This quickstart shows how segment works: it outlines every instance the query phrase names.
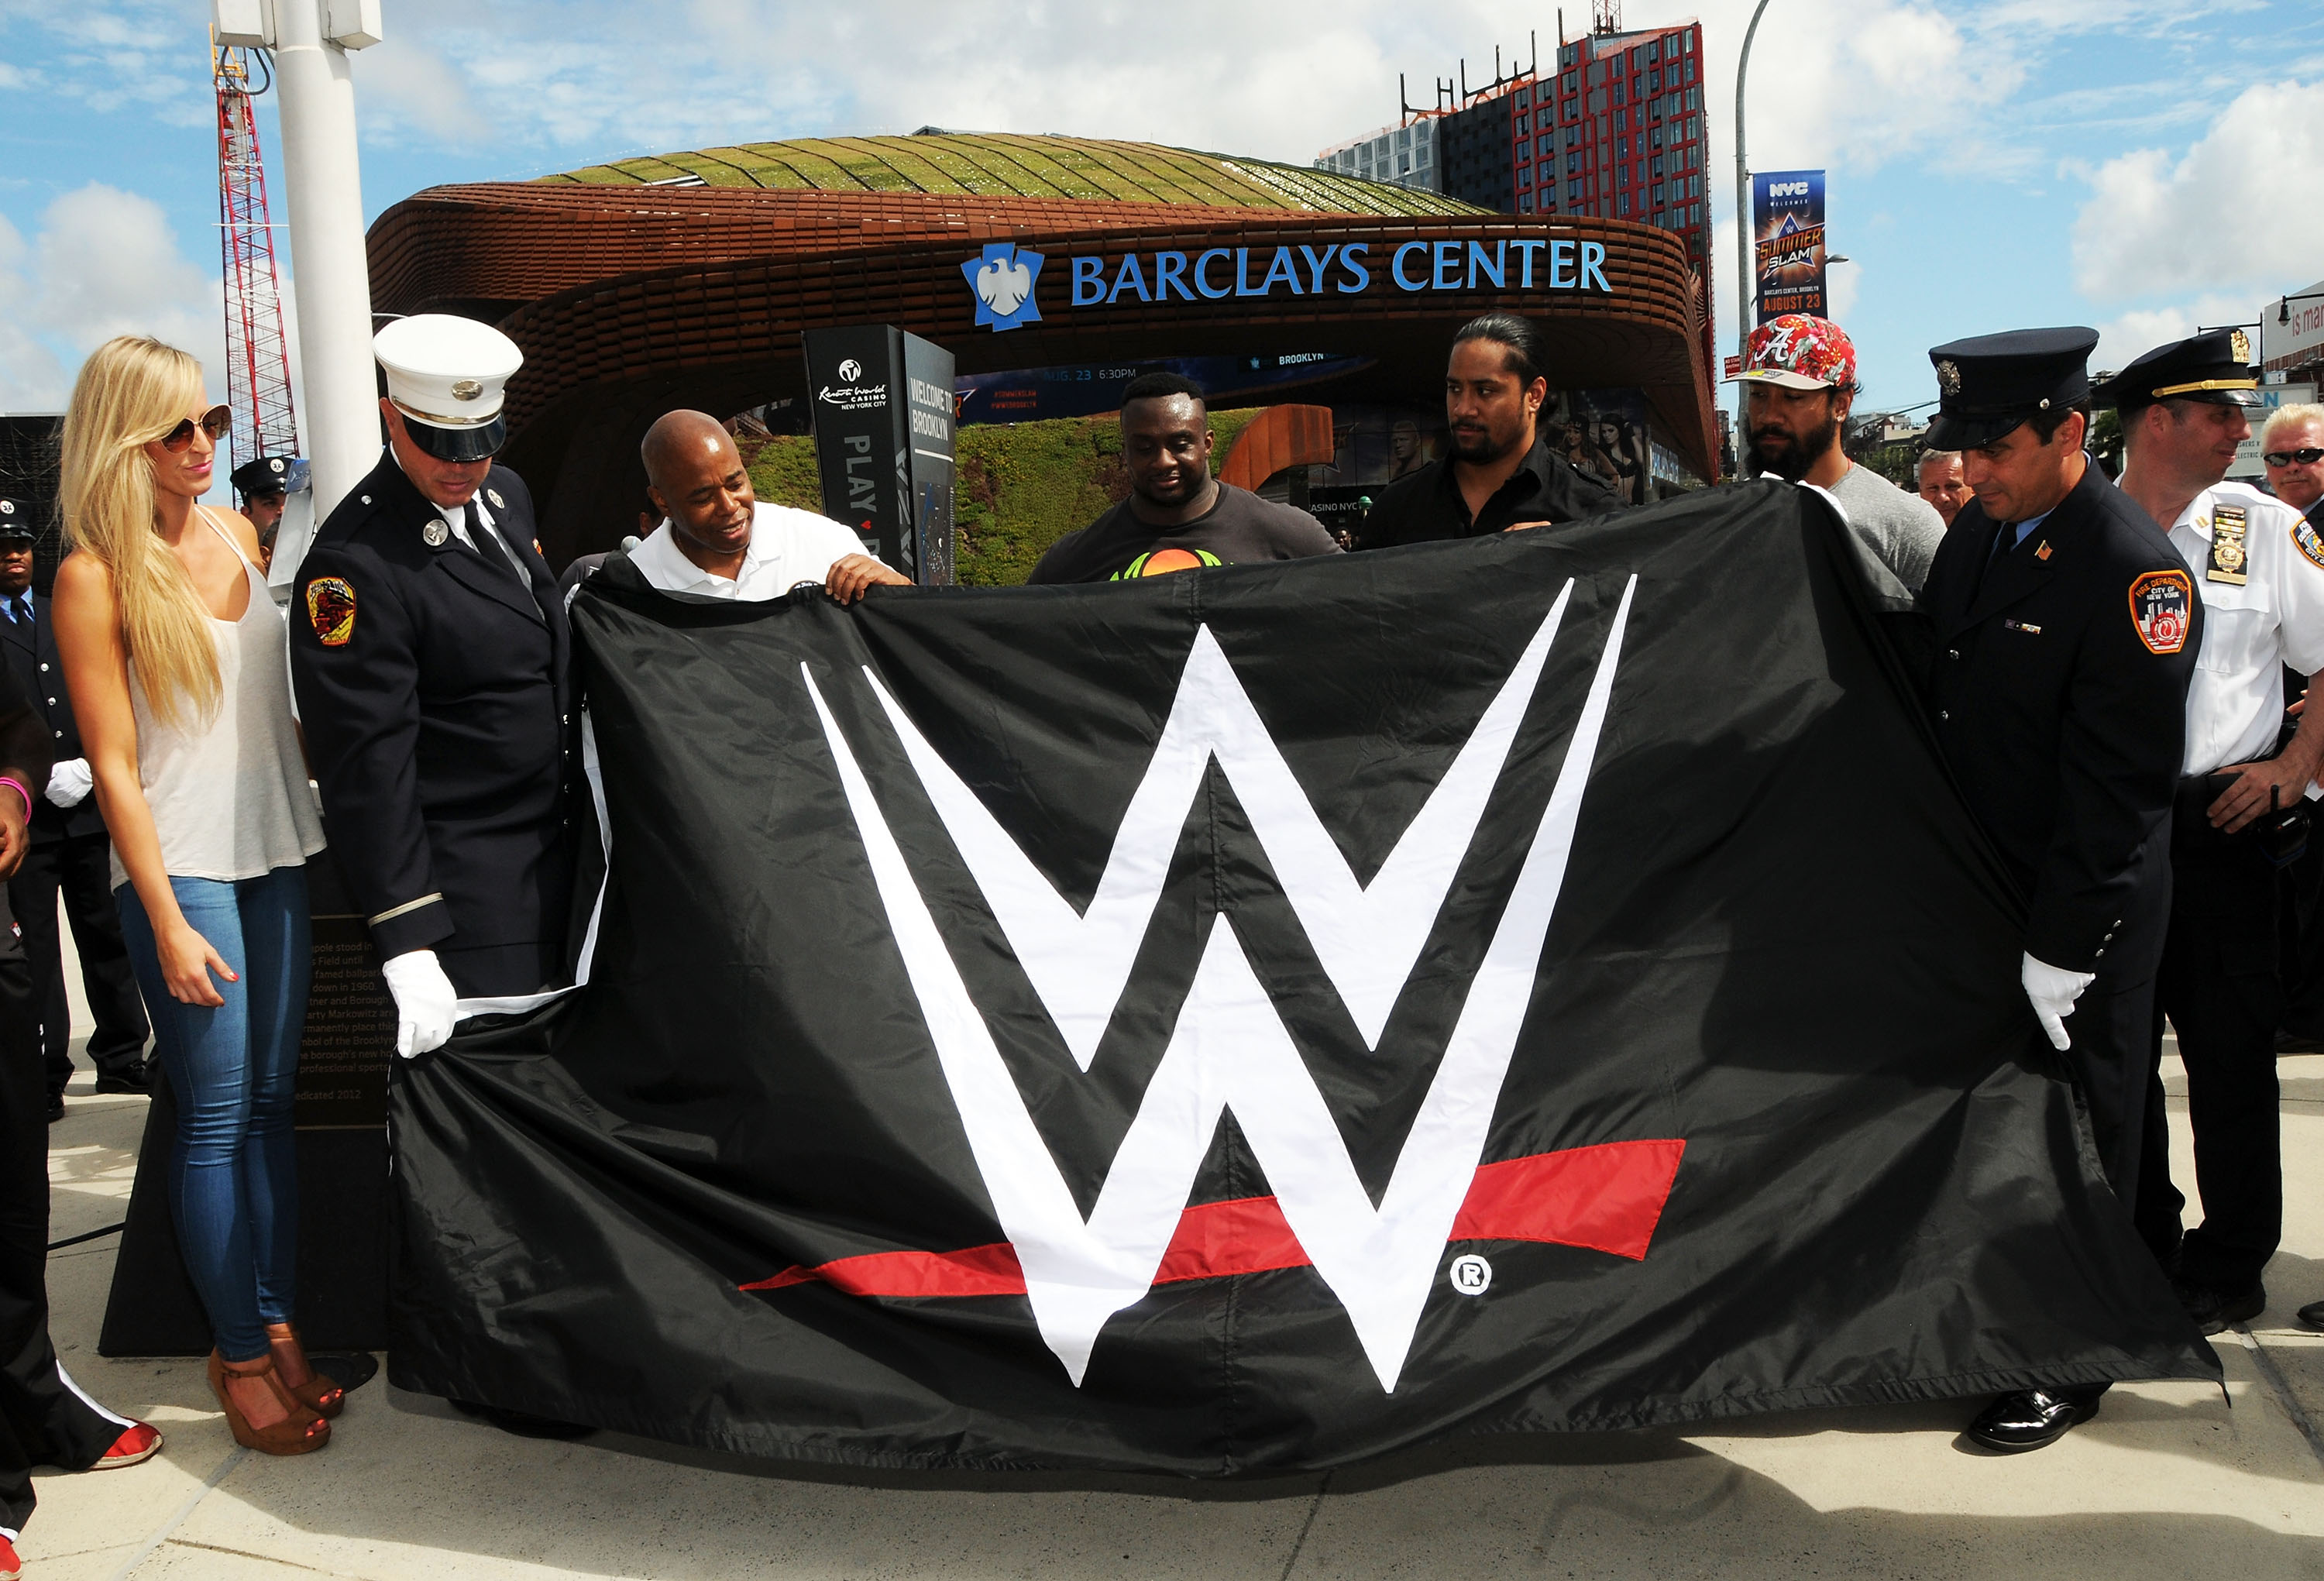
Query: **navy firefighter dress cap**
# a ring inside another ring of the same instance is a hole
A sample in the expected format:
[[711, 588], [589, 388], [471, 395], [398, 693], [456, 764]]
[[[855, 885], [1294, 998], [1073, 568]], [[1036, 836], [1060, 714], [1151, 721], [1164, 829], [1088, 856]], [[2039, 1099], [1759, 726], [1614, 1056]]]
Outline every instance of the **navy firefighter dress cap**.
[[1955, 341], [1930, 350], [1940, 390], [1940, 410], [1923, 442], [1932, 449], [1961, 450], [1991, 444], [2037, 415], [2089, 400], [2088, 357], [2099, 340], [2097, 330], [2083, 326], [2013, 331]]

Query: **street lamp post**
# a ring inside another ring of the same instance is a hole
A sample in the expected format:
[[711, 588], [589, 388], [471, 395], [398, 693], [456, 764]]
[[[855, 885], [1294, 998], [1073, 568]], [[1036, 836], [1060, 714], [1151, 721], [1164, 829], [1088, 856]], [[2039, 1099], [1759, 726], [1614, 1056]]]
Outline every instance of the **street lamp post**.
[[[1757, 0], [1742, 47], [1737, 72], [1735, 97], [1737, 199], [1735, 219], [1738, 289], [1738, 357], [1743, 354], [1749, 338], [1756, 280], [1750, 230], [1750, 179], [1748, 161], [1745, 106], [1746, 75], [1755, 34], [1768, 1]], [[1743, 427], [1743, 395], [1738, 385], [1736, 428], [1738, 455]]]

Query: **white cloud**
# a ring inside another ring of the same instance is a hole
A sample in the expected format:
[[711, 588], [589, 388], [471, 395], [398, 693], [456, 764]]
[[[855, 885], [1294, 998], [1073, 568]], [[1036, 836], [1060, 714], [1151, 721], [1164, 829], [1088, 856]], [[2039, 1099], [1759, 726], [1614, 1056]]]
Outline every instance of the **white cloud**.
[[[407, 0], [393, 10], [385, 43], [356, 57], [367, 133], [409, 146], [490, 146], [520, 169], [544, 168], [521, 154], [563, 154], [569, 163], [736, 142], [908, 131], [922, 125], [1142, 139], [1295, 161], [1396, 116], [1396, 77], [1424, 104], [1436, 75], [1486, 80], [1496, 44], [1512, 64], [1544, 19], [1531, 0], [1449, 0], [1417, 9], [1400, 0], [1180, 0], [1169, 27], [1152, 27], [1150, 7], [1126, 0], [1032, 0], [1010, 7], [931, 6], [923, 0], [857, 0], [852, 5], [696, 0], [684, 8], [502, 0], [482, 14], [471, 0]], [[1753, 162], [1877, 168], [1959, 134], [2024, 82], [2030, 46], [1999, 47], [1935, 0], [1787, 0], [1762, 23], [1751, 76]], [[1701, 7], [1710, 51], [1702, 86], [1705, 113], [1720, 143], [1732, 125], [1731, 82], [1751, 0], [1715, 0]], [[1674, 0], [1628, 7], [1631, 28], [1678, 21], [1699, 7]], [[1556, 49], [1553, 36], [1538, 42], [1545, 65]]]
[[23, 271], [31, 252], [20, 232], [4, 217], [0, 217], [0, 411], [54, 410], [60, 404], [64, 374], [56, 353], [41, 342], [32, 331], [32, 306], [37, 293]]
[[[921, 124], [1141, 139], [1293, 161], [1395, 117], [1398, 71], [1417, 103], [1465, 57], [1471, 82], [1485, 79], [1496, 44], [1512, 64], [1546, 19], [1536, 0], [1179, 0], [1166, 28], [1134, 0], [1019, 0], [1007, 5], [938, 6], [923, 0], [700, 0], [644, 6], [605, 0], [400, 0], [389, 12], [385, 42], [355, 57], [366, 135], [401, 147], [491, 152], [515, 176], [635, 153], [800, 136], [909, 131]], [[1752, 142], [1760, 167], [1831, 163], [1868, 170], [1960, 136], [2020, 85], [2043, 38], [2076, 25], [2045, 0], [2009, 0], [2006, 48], [1984, 9], [1927, 0], [1784, 0], [1761, 23], [1752, 75]], [[128, 106], [189, 125], [209, 115], [207, 73], [197, 69], [202, 10], [193, 0], [93, 0], [47, 8], [0, 0], [0, 33], [18, 34], [11, 58], [41, 58], [43, 87], [104, 107]], [[1710, 51], [1702, 97], [1719, 143], [1732, 127], [1731, 82], [1752, 0], [1632, 0], [1626, 21], [1634, 30], [1702, 14]], [[2163, 0], [2123, 0], [2135, 13]]]
[[[1904, 0], [1788, 0], [1762, 20], [1747, 84], [1751, 161], [1756, 169], [1828, 166], [1867, 172], [1900, 161], [1911, 162], [1977, 133], [1984, 112], [2011, 97], [2025, 79], [2026, 50], [1994, 51], [1972, 30], [1960, 9]], [[1704, 10], [1717, 129], [1731, 160], [1732, 85], [1751, 6], [1737, 0]]]
[[1863, 274], [1862, 269], [1850, 262], [1827, 270], [1828, 316], [1836, 322], [1844, 324], [1852, 315], [1858, 298]]
[[95, 182], [53, 199], [31, 240], [0, 219], [0, 409], [60, 410], [80, 358], [103, 341], [119, 334], [149, 334], [187, 350], [203, 361], [213, 393], [224, 391], [223, 298], [219, 280], [185, 255], [158, 205], [148, 198]]
[[[1409, 24], [1390, 0], [1253, 7], [1241, 0], [1189, 0], [1171, 28], [1148, 30], [1148, 12], [1119, 0], [1091, 4], [1036, 3], [1004, 11], [879, 0], [840, 5], [698, 0], [683, 10], [503, 0], [484, 17], [463, 0], [410, 0], [392, 13], [387, 41], [356, 58], [367, 132], [410, 145], [479, 142], [504, 152], [567, 150], [569, 161], [795, 136], [908, 132], [921, 124], [1150, 139], [1298, 161], [1348, 132], [1393, 118], [1396, 65], [1384, 37]], [[1490, 35], [1472, 0], [1432, 19], [1432, 31]], [[1437, 46], [1410, 51], [1416, 74], [1452, 65]], [[1350, 93], [1286, 92], [1286, 85], [1323, 81], [1349, 85]]]
[[215, 114], [207, 55], [208, 5], [180, 0], [80, 0], [37, 5], [20, 0], [0, 0], [0, 23], [11, 32], [38, 32], [38, 41], [20, 37], [10, 52], [23, 67], [23, 85], [83, 101], [102, 112], [134, 107], [175, 127], [210, 125]]
[[2231, 327], [2248, 324], [2255, 316], [2252, 301], [2245, 297], [2206, 293], [2199, 297], [2160, 306], [2128, 310], [2098, 325], [2101, 339], [2089, 362], [2093, 370], [2118, 370], [2148, 350], [2192, 336], [2200, 328]]
[[2289, 81], [2252, 87], [2236, 97], [2183, 155], [2146, 148], [2109, 160], [2087, 177], [2094, 193], [2078, 217], [2073, 238], [2077, 283], [2085, 295], [2100, 301], [2245, 286], [2264, 296], [2313, 277], [2324, 251], [2324, 208], [2313, 200], [2315, 172], [2324, 166], [2324, 96], [2315, 85]]
[[44, 329], [84, 347], [124, 333], [150, 334], [200, 354], [220, 322], [217, 281], [184, 255], [159, 206], [152, 199], [95, 182], [57, 198], [47, 207], [34, 251], [42, 288], [39, 307]]

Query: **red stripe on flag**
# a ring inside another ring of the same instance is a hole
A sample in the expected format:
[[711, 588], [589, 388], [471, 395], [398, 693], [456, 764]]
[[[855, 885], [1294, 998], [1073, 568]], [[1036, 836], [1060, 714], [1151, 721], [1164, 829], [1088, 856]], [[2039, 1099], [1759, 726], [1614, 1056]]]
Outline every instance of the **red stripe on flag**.
[[1185, 1209], [1153, 1282], [1158, 1284], [1307, 1265], [1311, 1260], [1294, 1235], [1274, 1196], [1195, 1204]]
[[[1637, 1260], [1646, 1256], [1686, 1145], [1681, 1139], [1607, 1144], [1536, 1155], [1480, 1166], [1453, 1227], [1452, 1240], [1502, 1240], [1572, 1245]], [[743, 1291], [771, 1291], [819, 1280], [850, 1295], [890, 1298], [962, 1297], [1023, 1294], [1026, 1284], [1013, 1248], [1005, 1241], [947, 1253], [895, 1251], [844, 1258], [812, 1268], [796, 1265], [772, 1277], [739, 1286]], [[1190, 1205], [1184, 1211], [1153, 1282], [1163, 1284], [1306, 1265], [1310, 1261], [1272, 1196]]]
[[812, 1269], [796, 1265], [769, 1279], [741, 1286], [742, 1291], [771, 1290], [818, 1280], [852, 1295], [890, 1297], [958, 1297], [1024, 1294], [1025, 1282], [1012, 1245], [1004, 1241], [948, 1253], [902, 1251], [872, 1254], [840, 1259]]
[[1480, 1166], [1456, 1220], [1451, 1238], [1545, 1242], [1588, 1247], [1638, 1261], [1645, 1256], [1674, 1180], [1685, 1144], [1681, 1139], [1609, 1144], [1530, 1156]]

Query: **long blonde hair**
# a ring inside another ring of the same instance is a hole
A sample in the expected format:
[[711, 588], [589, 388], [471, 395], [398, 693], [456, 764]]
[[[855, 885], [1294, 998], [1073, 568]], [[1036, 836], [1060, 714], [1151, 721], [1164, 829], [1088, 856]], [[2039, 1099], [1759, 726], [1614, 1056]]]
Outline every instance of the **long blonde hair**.
[[126, 653], [157, 719], [174, 724], [214, 718], [223, 695], [218, 657], [208, 614], [186, 568], [157, 533], [153, 467], [143, 447], [173, 430], [204, 397], [203, 373], [197, 358], [151, 337], [124, 336], [109, 340], [88, 357], [78, 373], [62, 427], [60, 499], [66, 542], [71, 549], [90, 554], [108, 570]]

